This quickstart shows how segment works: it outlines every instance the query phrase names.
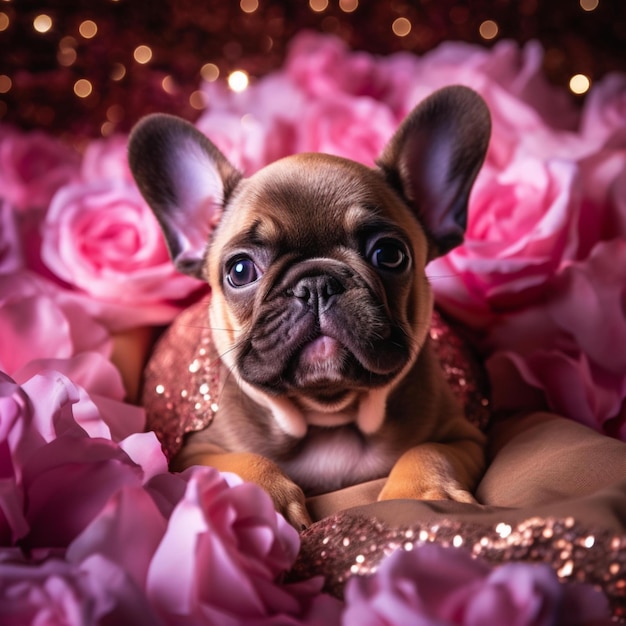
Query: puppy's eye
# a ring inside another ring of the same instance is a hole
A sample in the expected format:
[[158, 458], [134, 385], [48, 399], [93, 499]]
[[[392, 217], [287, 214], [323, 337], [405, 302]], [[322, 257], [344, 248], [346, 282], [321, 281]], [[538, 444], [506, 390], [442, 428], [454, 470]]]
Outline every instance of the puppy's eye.
[[408, 263], [408, 256], [403, 245], [398, 242], [391, 240], [382, 240], [376, 243], [369, 255], [369, 259], [373, 266], [380, 269], [390, 271], [399, 272], [404, 270]]
[[255, 264], [250, 258], [244, 257], [239, 257], [231, 263], [227, 276], [227, 280], [232, 287], [237, 288], [245, 286], [256, 281], [259, 277], [259, 272]]

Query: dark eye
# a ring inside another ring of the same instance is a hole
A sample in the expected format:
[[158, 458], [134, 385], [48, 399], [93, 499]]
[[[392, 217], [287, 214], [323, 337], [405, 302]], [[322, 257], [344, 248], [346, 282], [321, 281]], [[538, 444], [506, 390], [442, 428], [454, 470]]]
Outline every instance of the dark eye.
[[258, 279], [259, 275], [258, 269], [252, 259], [245, 257], [241, 257], [234, 260], [231, 264], [227, 275], [227, 279], [230, 285], [235, 288], [239, 288], [254, 282]]
[[400, 272], [406, 268], [408, 261], [408, 256], [403, 245], [398, 242], [387, 240], [383, 240], [376, 243], [368, 257], [373, 266], [383, 270]]

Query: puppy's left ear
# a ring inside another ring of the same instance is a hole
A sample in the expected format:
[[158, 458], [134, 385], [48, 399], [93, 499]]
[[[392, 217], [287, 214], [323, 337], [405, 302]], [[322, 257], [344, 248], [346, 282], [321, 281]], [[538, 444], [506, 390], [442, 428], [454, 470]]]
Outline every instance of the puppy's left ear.
[[438, 90], [418, 105], [404, 121], [387, 145], [377, 163], [385, 174], [390, 184], [397, 189], [413, 209], [424, 227], [431, 243], [428, 260], [443, 254], [462, 243], [467, 223], [467, 205], [471, 188], [486, 155], [491, 129], [490, 115], [484, 100], [471, 89], [460, 86], [452, 86]]

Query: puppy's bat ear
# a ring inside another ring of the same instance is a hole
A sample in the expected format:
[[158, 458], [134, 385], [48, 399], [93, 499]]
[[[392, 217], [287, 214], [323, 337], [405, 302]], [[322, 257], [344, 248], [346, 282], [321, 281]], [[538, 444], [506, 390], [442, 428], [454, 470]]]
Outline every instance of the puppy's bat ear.
[[452, 86], [438, 90], [418, 105], [404, 121], [387, 145], [377, 162], [390, 184], [396, 188], [416, 212], [431, 241], [430, 259], [447, 252], [461, 243], [466, 229], [468, 200], [472, 185], [485, 158], [491, 130], [490, 114], [484, 100], [471, 89], [460, 86]]
[[202, 279], [204, 253], [211, 229], [226, 199], [241, 178], [241, 173], [237, 171], [211, 142], [191, 124], [177, 117], [163, 114], [154, 114], [142, 119], [134, 128], [129, 139], [128, 156], [130, 167], [140, 191], [153, 211], [162, 228], [171, 257], [179, 271]]

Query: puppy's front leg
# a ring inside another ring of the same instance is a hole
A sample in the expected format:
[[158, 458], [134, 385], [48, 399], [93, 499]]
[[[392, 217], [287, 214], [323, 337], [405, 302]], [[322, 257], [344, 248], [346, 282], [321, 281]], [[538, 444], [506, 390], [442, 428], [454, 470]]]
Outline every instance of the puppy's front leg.
[[172, 462], [172, 470], [179, 471], [193, 465], [201, 465], [210, 466], [220, 471], [235, 473], [245, 481], [252, 482], [263, 488], [270, 496], [274, 504], [275, 509], [284, 516], [291, 525], [300, 530], [311, 525], [312, 521], [306, 508], [304, 493], [276, 464], [263, 456], [247, 452], [235, 453], [218, 451], [212, 446], [187, 445]]
[[378, 497], [379, 500], [404, 499], [439, 500], [451, 500], [468, 503], [476, 502], [471, 492], [475, 487], [483, 468], [483, 450], [481, 444], [471, 440], [460, 440], [449, 443], [425, 443], [414, 447], [405, 452], [394, 465], [386, 483]]

